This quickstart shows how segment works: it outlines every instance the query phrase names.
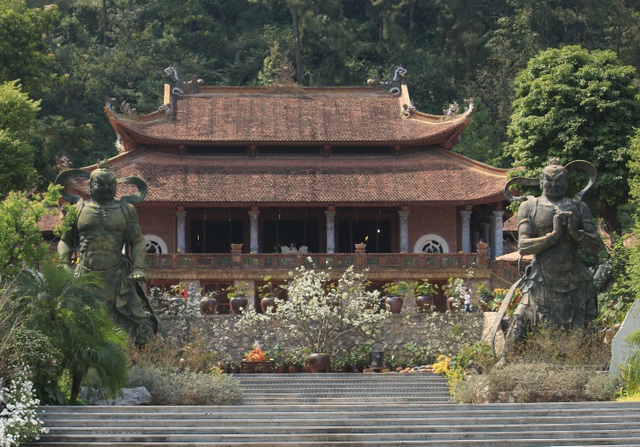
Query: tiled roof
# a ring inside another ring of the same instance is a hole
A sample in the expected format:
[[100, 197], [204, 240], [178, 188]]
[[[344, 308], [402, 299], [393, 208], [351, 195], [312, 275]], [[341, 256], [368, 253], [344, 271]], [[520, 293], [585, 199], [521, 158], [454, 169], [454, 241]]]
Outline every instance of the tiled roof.
[[118, 177], [137, 176], [148, 182], [149, 191], [145, 202], [167, 202], [179, 204], [199, 203], [214, 206], [218, 204], [285, 204], [290, 203], [335, 205], [360, 203], [377, 204], [465, 204], [484, 203], [503, 200], [503, 188], [506, 183], [506, 170], [491, 167], [443, 149], [433, 148], [418, 153], [393, 157], [349, 157], [259, 156], [255, 157], [179, 156], [146, 149], [138, 149], [113, 158], [110, 165]]
[[503, 231], [516, 232], [518, 231], [518, 224], [517, 220], [516, 215], [513, 215], [503, 222]]
[[62, 220], [62, 216], [58, 209], [50, 209], [51, 213], [45, 213], [38, 222], [38, 225], [41, 231], [46, 232], [53, 232], [56, 226], [60, 224]]
[[352, 88], [305, 88], [296, 93], [275, 93], [265, 88], [249, 87], [206, 87], [197, 93], [172, 96], [171, 115], [166, 116], [161, 112], [144, 116], [118, 114], [109, 106], [106, 110], [117, 134], [121, 134], [126, 147], [131, 150], [138, 143], [206, 144], [210, 142], [228, 144], [352, 144], [356, 143], [385, 144], [438, 144], [449, 148], [468, 124], [470, 112], [449, 118], [412, 111], [409, 117], [402, 113], [408, 100], [408, 94], [397, 96], [368, 87]]

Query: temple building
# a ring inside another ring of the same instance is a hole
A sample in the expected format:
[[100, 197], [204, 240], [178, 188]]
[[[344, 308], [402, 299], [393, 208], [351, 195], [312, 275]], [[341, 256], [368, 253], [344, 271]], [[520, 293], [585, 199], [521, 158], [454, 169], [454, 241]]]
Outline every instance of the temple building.
[[164, 102], [155, 113], [139, 115], [124, 102], [118, 109], [112, 101], [104, 107], [117, 136], [119, 154], [108, 161], [118, 177], [139, 176], [150, 186], [145, 200], [136, 205], [148, 248], [147, 273], [153, 284], [185, 282], [197, 287], [212, 288], [242, 280], [258, 285], [266, 274], [283, 281], [288, 271], [301, 264], [321, 268], [354, 265], [369, 269], [369, 276], [374, 282], [428, 278], [438, 283], [473, 272], [477, 280], [509, 282], [492, 260], [503, 254], [504, 189], [507, 172], [470, 159], [451, 151], [472, 118], [473, 104], [464, 111], [432, 116], [414, 109], [401, 68], [393, 80], [360, 87], [303, 87], [286, 80], [269, 87], [212, 87], [180, 80], [174, 69], [166, 69], [170, 78], [164, 86]]

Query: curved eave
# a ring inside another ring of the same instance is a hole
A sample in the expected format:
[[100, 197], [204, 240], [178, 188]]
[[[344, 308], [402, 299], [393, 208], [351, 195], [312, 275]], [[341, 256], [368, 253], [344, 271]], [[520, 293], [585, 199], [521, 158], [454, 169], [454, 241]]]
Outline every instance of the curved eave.
[[[355, 145], [353, 140], [316, 140], [318, 141], [277, 139], [263, 140], [203, 140], [158, 138], [132, 128], [126, 121], [120, 120], [116, 117], [111, 121], [116, 133], [122, 136], [122, 142], [127, 151], [144, 144], [153, 145], [205, 145], [209, 144], [262, 145], [275, 145], [279, 144], [298, 145], [316, 145], [320, 144], [335, 145]], [[470, 122], [470, 118], [467, 118], [446, 122], [441, 132], [425, 136], [419, 136], [414, 138], [362, 141], [354, 142], [360, 145], [380, 146], [387, 145], [402, 145], [406, 146], [421, 145], [439, 145], [448, 149], [454, 146]]]
[[421, 153], [398, 157], [312, 157], [257, 157], [251, 160], [245, 157], [229, 158], [182, 156], [158, 153], [151, 150], [138, 149], [111, 159], [112, 168], [120, 178], [133, 175], [142, 178], [150, 185], [146, 203], [219, 206], [284, 206], [293, 203], [311, 206], [324, 206], [331, 204], [336, 206], [421, 205], [463, 205], [487, 203], [505, 200], [502, 191], [507, 179], [507, 170], [490, 167], [444, 149], [434, 149]]
[[[387, 113], [388, 122], [375, 123], [371, 116], [363, 121], [362, 113], [359, 117], [361, 123], [367, 122], [368, 129], [378, 129], [386, 126], [390, 131], [368, 133], [364, 131], [359, 135], [343, 130], [334, 132], [324, 127], [321, 132], [308, 132], [304, 138], [295, 137], [302, 132], [281, 130], [277, 125], [272, 131], [257, 131], [236, 132], [229, 135], [207, 133], [212, 126], [195, 126], [201, 130], [192, 132], [197, 138], [184, 138], [185, 123], [177, 124], [175, 117], [167, 117], [160, 111], [144, 116], [118, 114], [113, 108], [107, 105], [105, 110], [114, 129], [121, 139], [125, 150], [130, 150], [142, 144], [159, 145], [205, 145], [226, 144], [247, 145], [251, 144], [262, 145], [316, 145], [320, 144], [337, 145], [438, 145], [450, 149], [457, 141], [460, 135], [469, 124], [472, 106], [464, 114], [451, 117], [432, 115], [414, 111], [408, 116], [401, 116], [401, 103], [395, 102], [398, 106], [392, 114]], [[344, 119], [339, 120], [343, 125], [350, 122], [348, 114]]]

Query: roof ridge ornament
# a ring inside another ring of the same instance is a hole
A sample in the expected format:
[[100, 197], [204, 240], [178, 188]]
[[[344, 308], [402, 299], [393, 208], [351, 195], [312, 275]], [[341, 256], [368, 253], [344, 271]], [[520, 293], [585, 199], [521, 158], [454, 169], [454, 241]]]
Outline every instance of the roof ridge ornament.
[[178, 75], [177, 69], [172, 66], [165, 68], [164, 71], [165, 77], [171, 86], [171, 93], [174, 94], [184, 95], [185, 94], [196, 93], [198, 90], [198, 86], [203, 84], [205, 82], [201, 79], [192, 79], [182, 80]]
[[[460, 107], [458, 103], [454, 100], [449, 106], [448, 108], [443, 110], [443, 115], [441, 118], [442, 121], [448, 121], [460, 115]], [[461, 116], [470, 115], [474, 109], [474, 102], [473, 98], [469, 98], [464, 100], [467, 105], [467, 107]]]
[[367, 80], [367, 84], [373, 87], [377, 87], [387, 91], [387, 92], [397, 96], [401, 95], [401, 86], [406, 77], [407, 70], [402, 67], [398, 67], [395, 71], [394, 76], [391, 80], [384, 82], [378, 79], [371, 79]]
[[303, 91], [303, 87], [295, 81], [295, 70], [286, 56], [282, 61], [281, 65], [278, 67], [276, 77], [272, 85], [271, 84], [266, 90], [273, 93], [297, 93]]

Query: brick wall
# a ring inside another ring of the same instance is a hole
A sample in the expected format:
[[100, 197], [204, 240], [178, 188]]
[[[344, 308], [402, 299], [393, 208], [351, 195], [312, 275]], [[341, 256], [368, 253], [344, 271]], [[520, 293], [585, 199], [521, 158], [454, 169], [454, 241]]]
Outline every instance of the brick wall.
[[138, 208], [140, 226], [144, 235], [155, 235], [161, 237], [167, 245], [168, 253], [172, 253], [176, 251], [176, 220], [175, 209], [172, 207], [161, 208], [157, 207], [149, 208]]
[[413, 252], [414, 246], [420, 237], [427, 234], [435, 234], [443, 238], [448, 243], [450, 252], [455, 254], [458, 250], [458, 216], [456, 208], [448, 207], [411, 207], [409, 217], [409, 250]]

